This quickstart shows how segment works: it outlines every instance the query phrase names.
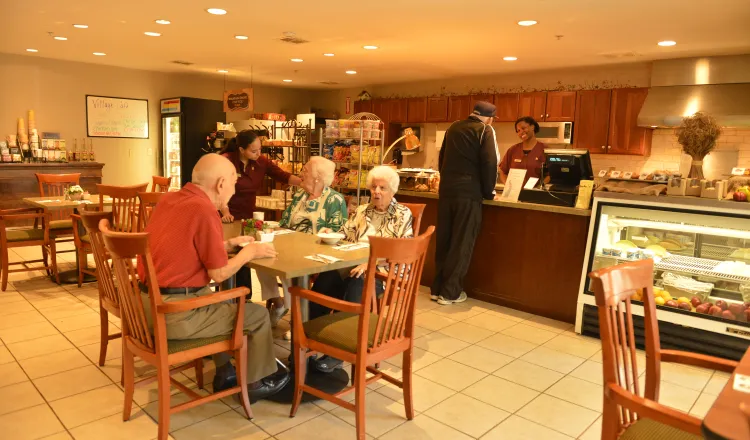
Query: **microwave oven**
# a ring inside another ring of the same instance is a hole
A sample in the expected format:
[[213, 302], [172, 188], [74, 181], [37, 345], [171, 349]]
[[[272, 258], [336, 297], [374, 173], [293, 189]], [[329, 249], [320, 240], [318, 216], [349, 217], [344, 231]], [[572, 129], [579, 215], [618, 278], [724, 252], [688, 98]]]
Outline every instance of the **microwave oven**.
[[538, 140], [546, 144], [571, 144], [573, 135], [573, 122], [539, 122], [539, 131], [536, 135]]

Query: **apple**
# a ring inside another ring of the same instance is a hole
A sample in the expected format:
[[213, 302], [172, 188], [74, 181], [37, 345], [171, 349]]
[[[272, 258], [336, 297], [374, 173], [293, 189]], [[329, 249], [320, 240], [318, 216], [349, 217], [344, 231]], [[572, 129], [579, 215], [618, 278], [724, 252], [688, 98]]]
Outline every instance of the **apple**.
[[670, 300], [666, 302], [665, 305], [669, 307], [673, 307], [677, 308], [678, 306], [678, 305], [677, 301], [673, 300]]
[[747, 202], [747, 195], [743, 192], [739, 191], [735, 191], [733, 194], [733, 199], [734, 201], [743, 202]]
[[728, 310], [726, 310], [721, 313], [721, 317], [727, 319], [736, 320], [736, 318], [734, 314], [730, 311]]
[[744, 313], [745, 320], [749, 322], [750, 322], [750, 309], [746, 309]]
[[679, 308], [684, 310], [691, 311], [692, 309], [692, 307], [690, 303], [679, 303]]
[[715, 303], [715, 305], [721, 308], [722, 310], [723, 311], [728, 309], [728, 305], [726, 301], [722, 300], [717, 300]]
[[733, 303], [729, 304], [728, 309], [730, 311], [736, 316], [742, 315], [745, 309], [743, 305], [738, 303]]
[[701, 299], [697, 296], [693, 296], [690, 301], [693, 307], [697, 307], [702, 304], [702, 303]]
[[696, 307], [696, 312], [703, 314], [708, 314], [711, 304], [709, 303], [704, 303]]
[[717, 316], [721, 316], [723, 312], [723, 311], [719, 306], [715, 305], [711, 306], [708, 312], [710, 315]]

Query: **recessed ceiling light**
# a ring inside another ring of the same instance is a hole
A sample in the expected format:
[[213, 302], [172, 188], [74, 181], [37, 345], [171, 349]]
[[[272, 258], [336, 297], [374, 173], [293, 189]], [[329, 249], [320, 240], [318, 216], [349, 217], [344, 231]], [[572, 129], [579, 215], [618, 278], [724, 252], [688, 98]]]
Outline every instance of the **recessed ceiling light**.
[[235, 35], [235, 38], [239, 40], [248, 40], [249, 37], [244, 35]]
[[30, 48], [25, 50], [28, 52], [33, 52], [35, 53], [39, 51], [36, 49], [32, 49]]
[[303, 62], [303, 59], [297, 58], [293, 58], [289, 61], [298, 63]]
[[661, 46], [666, 47], [673, 46], [677, 44], [675, 41], [667, 40], [663, 41], [658, 42], [658, 45]]
[[229, 71], [224, 69], [220, 69], [216, 71], [219, 73], [229, 73]]
[[503, 57], [503, 60], [508, 61], [516, 61], [517, 59], [517, 57], [511, 56], [510, 56]]
[[55, 36], [54, 39], [56, 40], [63, 41], [67, 41], [67, 37], [57, 36]]
[[107, 54], [100, 52], [94, 52], [93, 55], [98, 56], [104, 56]]
[[293, 81], [290, 79], [284, 79], [281, 81], [289, 83]]
[[327, 57], [332, 57], [336, 55], [333, 53], [324, 53], [323, 55]]
[[156, 22], [154, 23], [162, 25], [167, 25], [171, 24], [171, 21], [164, 19], [159, 19], [154, 21]]
[[378, 46], [370, 45], [366, 45], [362, 47], [367, 50], [374, 50], [378, 49]]
[[521, 26], [532, 26], [537, 24], [537, 21], [533, 20], [521, 20], [523, 21], [519, 21], [517, 24]]
[[144, 34], [148, 36], [157, 37], [161, 36], [161, 33], [155, 32], [144, 32]]
[[224, 15], [228, 12], [226, 10], [218, 8], [210, 8], [206, 10], [209, 13], [213, 15]]
[[90, 26], [83, 24], [74, 24], [73, 27], [81, 29], [86, 29]]
[[357, 74], [358, 73], [354, 70], [348, 70], [344, 73], [351, 75]]

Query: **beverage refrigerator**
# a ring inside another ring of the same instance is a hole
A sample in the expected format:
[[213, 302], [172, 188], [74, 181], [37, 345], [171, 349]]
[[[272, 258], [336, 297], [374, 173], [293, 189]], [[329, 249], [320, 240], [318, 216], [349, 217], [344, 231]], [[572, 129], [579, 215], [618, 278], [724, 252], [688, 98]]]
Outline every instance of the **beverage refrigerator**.
[[166, 177], [172, 177], [169, 190], [177, 190], [190, 181], [192, 170], [200, 157], [204, 154], [207, 135], [216, 129], [216, 122], [225, 122], [225, 115], [222, 101], [183, 97], [162, 99], [160, 107], [162, 119], [162, 138], [161, 161], [163, 166], [162, 175]]

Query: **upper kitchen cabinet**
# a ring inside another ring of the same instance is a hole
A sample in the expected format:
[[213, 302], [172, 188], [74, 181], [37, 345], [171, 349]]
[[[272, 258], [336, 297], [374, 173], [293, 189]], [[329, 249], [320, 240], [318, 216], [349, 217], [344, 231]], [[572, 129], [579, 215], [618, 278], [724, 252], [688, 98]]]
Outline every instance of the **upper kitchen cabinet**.
[[408, 105], [407, 114], [407, 123], [419, 123], [426, 122], [427, 116], [427, 98], [409, 98], [407, 101]]
[[408, 99], [392, 99], [388, 100], [389, 106], [389, 110], [390, 122], [397, 123], [403, 123], [407, 122], [407, 117]]
[[546, 110], [543, 120], [550, 122], [565, 122], [574, 121], [575, 117], [576, 101], [576, 91], [556, 91], [554, 92], [548, 92], [546, 99]]
[[607, 151], [609, 128], [609, 120], [612, 90], [587, 90], [585, 91], [579, 91], [577, 95], [577, 102], [575, 106], [574, 141], [575, 148], [582, 149], [587, 149], [592, 153], [606, 153]]
[[368, 100], [364, 101], [355, 101], [354, 104], [354, 114], [360, 113], [363, 112], [371, 112], [372, 110], [372, 102], [371, 100]]
[[466, 119], [470, 113], [470, 98], [467, 94], [462, 96], [450, 96], [448, 104], [448, 117], [447, 121], [450, 122]]
[[448, 113], [449, 97], [432, 97], [427, 99], [426, 122], [444, 122], [448, 120]]
[[519, 101], [517, 115], [518, 118], [526, 116], [530, 116], [539, 122], [540, 121], [544, 121], [544, 117], [546, 110], [546, 106], [547, 92], [531, 92], [529, 93], [521, 93], [519, 96]]
[[384, 123], [388, 124], [390, 120], [390, 101], [383, 99], [372, 99], [372, 113], [379, 117]]
[[495, 119], [496, 122], [515, 122], [518, 117], [519, 94], [515, 93], [508, 93], [504, 94], [498, 94], [494, 95], [494, 104], [496, 107], [497, 111]]
[[653, 130], [649, 128], [638, 127], [637, 118], [648, 93], [648, 88], [624, 88], [612, 90], [609, 120], [609, 128], [607, 152], [613, 154], [644, 155], [649, 155]]
[[[475, 95], [470, 95], [469, 108], [469, 112], [473, 111], [474, 105], [479, 101], [483, 101], [495, 104], [494, 103], [494, 95], [488, 94], [479, 94]], [[461, 118], [462, 119], [467, 118], [468, 114]]]

